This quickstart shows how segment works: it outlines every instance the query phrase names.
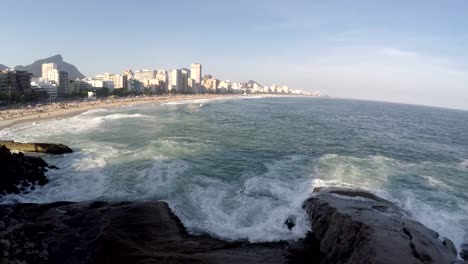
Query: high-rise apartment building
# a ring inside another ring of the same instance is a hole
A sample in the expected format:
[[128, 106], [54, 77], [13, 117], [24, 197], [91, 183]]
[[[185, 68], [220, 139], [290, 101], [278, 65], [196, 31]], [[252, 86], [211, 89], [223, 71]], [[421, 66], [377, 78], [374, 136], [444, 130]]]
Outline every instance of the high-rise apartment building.
[[183, 81], [182, 80], [182, 75], [181, 71], [177, 69], [174, 69], [170, 71], [169, 78], [168, 90], [171, 92], [180, 92], [181, 90]]
[[198, 63], [195, 63], [191, 64], [190, 78], [194, 80], [195, 82], [195, 84], [201, 84], [202, 78], [202, 65]]
[[141, 70], [135, 71], [134, 76], [134, 78], [140, 81], [144, 81], [148, 79], [156, 79], [156, 77], [157, 71], [155, 70], [148, 69], [145, 69]]
[[127, 89], [127, 76], [125, 75], [113, 75], [110, 79], [114, 84], [114, 89]]
[[32, 74], [25, 71], [13, 70], [5, 70], [0, 72], [0, 93], [9, 93], [19, 95], [30, 94], [32, 91], [31, 86], [31, 82]]
[[191, 73], [192, 72], [188, 69], [184, 68], [180, 70], [181, 74], [181, 92], [188, 92], [190, 91], [189, 86], [189, 81]]
[[[42, 78], [45, 79], [49, 79], [49, 71], [58, 70], [57, 64], [55, 63], [43, 63], [42, 66]], [[57, 74], [58, 76], [58, 73]]]
[[69, 82], [68, 73], [64, 71], [60, 71], [59, 73], [58, 84], [57, 93], [59, 98], [62, 98], [68, 94]]

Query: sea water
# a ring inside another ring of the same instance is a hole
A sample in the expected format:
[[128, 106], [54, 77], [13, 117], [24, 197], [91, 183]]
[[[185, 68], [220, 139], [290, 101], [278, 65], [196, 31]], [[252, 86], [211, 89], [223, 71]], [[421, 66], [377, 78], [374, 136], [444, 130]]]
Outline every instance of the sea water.
[[[332, 99], [304, 98], [270, 98], [240, 99], [229, 99], [180, 101], [164, 104], [149, 104], [139, 106], [92, 110], [71, 118], [31, 124], [24, 124], [0, 131], [0, 138], [20, 141], [64, 143], [76, 151], [62, 156], [43, 156], [47, 162], [61, 168], [47, 172], [50, 183], [27, 194], [3, 196], [1, 203], [103, 200], [165, 200], [192, 234], [207, 234], [227, 240], [247, 240], [254, 242], [301, 239], [311, 227], [301, 206], [316, 186], [344, 186], [366, 189], [396, 203], [422, 223], [454, 241], [457, 246], [468, 239], [468, 112], [435, 108], [387, 103]], [[290, 231], [284, 223], [289, 218], [295, 219], [296, 226]]]

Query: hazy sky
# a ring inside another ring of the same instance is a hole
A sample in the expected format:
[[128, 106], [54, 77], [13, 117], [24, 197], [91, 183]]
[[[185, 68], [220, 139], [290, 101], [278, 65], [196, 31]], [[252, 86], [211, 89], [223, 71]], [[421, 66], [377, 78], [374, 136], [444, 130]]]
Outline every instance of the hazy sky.
[[137, 0], [129, 1], [59, 0], [21, 0], [2, 3], [1, 19], [2, 23], [0, 62], [11, 67], [20, 64], [29, 64], [34, 60], [61, 53], [66, 61], [75, 64], [85, 75], [90, 76], [105, 72], [120, 72], [125, 69], [156, 68], [186, 68], [193, 62], [203, 63], [203, 73], [210, 73], [221, 79], [240, 81], [252, 79], [264, 84], [277, 83], [307, 90], [319, 90], [332, 96], [411, 103], [468, 109], [468, 1], [461, 0], [433, 1], [382, 1], [378, 0], [358, 1], [312, 1], [239, 0], [233, 1], [211, 0], [175, 1]]

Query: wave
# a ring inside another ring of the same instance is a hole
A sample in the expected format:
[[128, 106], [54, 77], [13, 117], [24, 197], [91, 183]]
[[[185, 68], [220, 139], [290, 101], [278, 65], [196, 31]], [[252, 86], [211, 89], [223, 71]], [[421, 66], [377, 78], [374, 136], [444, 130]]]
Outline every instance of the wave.
[[115, 114], [103, 116], [94, 117], [93, 120], [115, 120], [129, 118], [149, 118], [150, 116], [139, 114], [122, 114], [116, 113], [118, 114]]
[[186, 99], [180, 100], [161, 103], [161, 105], [178, 105], [195, 104], [199, 104], [201, 107], [204, 103], [215, 102], [224, 102], [229, 100], [233, 100], [254, 99], [258, 99], [265, 98], [265, 96], [249, 96], [243, 97], [233, 96], [231, 97], [220, 97], [214, 98], [194, 99]]
[[118, 113], [100, 116], [92, 116], [93, 114], [107, 112], [109, 111], [95, 111], [84, 115], [82, 114], [71, 118], [59, 119], [36, 123], [23, 124], [5, 129], [0, 131], [0, 138], [26, 142], [50, 140], [55, 142], [57, 136], [64, 136], [68, 134], [78, 134], [89, 130], [96, 129], [105, 122], [110, 122], [121, 119], [144, 118], [151, 118], [149, 116], [138, 114], [124, 114]]
[[459, 163], [457, 167], [461, 170], [464, 171], [468, 171], [468, 159], [465, 159], [463, 160]]
[[[286, 157], [288, 158], [265, 164], [267, 169], [264, 173], [255, 175], [245, 174], [235, 183], [215, 178], [193, 175], [197, 179], [191, 182], [190, 192], [186, 192], [188, 199], [179, 201], [175, 203], [170, 203], [173, 208], [189, 231], [196, 234], [205, 233], [225, 239], [234, 240], [246, 239], [251, 242], [257, 242], [287, 240], [302, 238], [311, 229], [307, 216], [301, 206], [311, 190], [308, 183], [311, 180], [307, 177], [296, 177], [293, 169], [303, 162], [303, 157]], [[294, 218], [296, 225], [291, 231], [284, 224], [287, 218]], [[187, 210], [187, 207], [193, 207], [197, 210]]]
[[334, 155], [325, 155], [316, 161], [314, 173], [315, 178], [311, 183], [313, 187], [345, 187], [358, 188], [370, 191], [395, 203], [417, 220], [440, 233], [442, 237], [446, 237], [452, 239], [458, 248], [465, 241], [468, 231], [465, 227], [468, 223], [466, 216], [468, 212], [468, 203], [458, 196], [451, 184], [440, 177], [425, 175], [427, 167], [443, 165], [430, 162], [414, 163], [406, 163], [382, 156], [357, 157]]
[[[303, 237], [311, 229], [307, 217], [301, 206], [315, 187], [337, 186], [366, 189], [394, 202], [422, 223], [454, 241], [458, 247], [463, 241], [466, 232], [468, 204], [454, 195], [439, 188], [427, 189], [428, 188], [449, 185], [434, 176], [414, 177], [413, 181], [420, 181], [424, 189], [419, 189], [409, 182], [397, 183], [404, 178], [403, 173], [417, 175], [418, 170], [429, 165], [405, 163], [381, 156], [357, 157], [334, 155], [325, 155], [317, 159], [311, 159], [306, 156], [289, 156], [279, 160], [265, 163], [265, 171], [261, 173], [246, 172], [234, 181], [207, 176], [201, 171], [195, 172], [193, 165], [176, 157], [192, 154], [199, 155], [205, 151], [210, 151], [209, 142], [189, 137], [172, 137], [164, 139], [156, 140], [137, 151], [130, 149], [124, 144], [97, 143], [88, 141], [80, 143], [80, 151], [57, 159], [62, 169], [48, 172], [50, 183], [27, 195], [6, 195], [2, 203], [21, 202], [33, 202], [40, 203], [64, 200], [73, 201], [102, 199], [109, 200], [159, 199], [167, 201], [191, 234], [208, 234], [228, 240], [240, 240], [245, 239], [254, 242], [293, 240]], [[283, 223], [289, 218], [295, 218], [296, 226], [291, 230], [287, 229]]]
[[110, 111], [109, 109], [101, 108], [99, 109], [95, 109], [89, 110], [80, 114], [79, 116], [83, 116], [92, 115], [98, 113], [105, 113]]

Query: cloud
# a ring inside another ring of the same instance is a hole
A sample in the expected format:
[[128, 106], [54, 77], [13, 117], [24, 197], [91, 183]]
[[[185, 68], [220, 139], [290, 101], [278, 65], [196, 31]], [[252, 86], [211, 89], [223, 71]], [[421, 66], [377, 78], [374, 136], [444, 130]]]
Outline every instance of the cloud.
[[387, 47], [386, 47], [381, 49], [382, 54], [390, 56], [403, 58], [412, 57], [418, 56], [418, 54], [414, 52], [406, 51], [397, 48]]

